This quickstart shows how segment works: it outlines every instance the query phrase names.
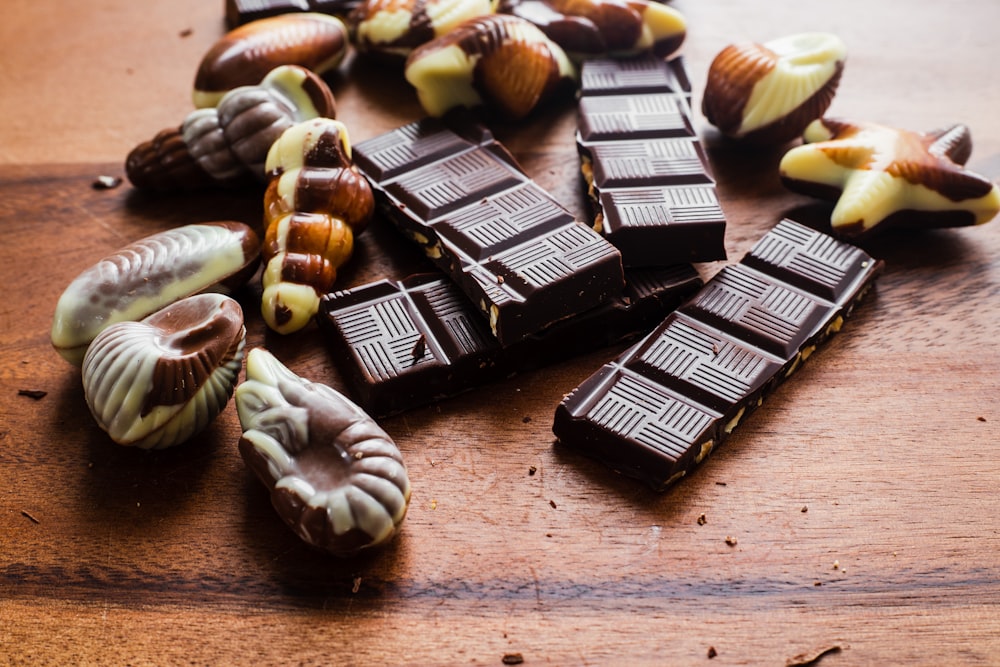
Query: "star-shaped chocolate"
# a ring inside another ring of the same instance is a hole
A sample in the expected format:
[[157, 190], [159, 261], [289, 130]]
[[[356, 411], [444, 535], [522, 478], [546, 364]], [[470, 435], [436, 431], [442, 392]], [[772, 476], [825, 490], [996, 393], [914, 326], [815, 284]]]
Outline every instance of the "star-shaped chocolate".
[[925, 134], [871, 123], [855, 123], [825, 118], [814, 121], [804, 131], [804, 144], [791, 149], [783, 156], [779, 168], [782, 181], [790, 190], [838, 202], [830, 216], [834, 234], [855, 238], [890, 228], [916, 228], [964, 226], [989, 222], [1000, 210], [1000, 189], [987, 178], [967, 170], [963, 166], [971, 154], [972, 142], [968, 128], [961, 124]]

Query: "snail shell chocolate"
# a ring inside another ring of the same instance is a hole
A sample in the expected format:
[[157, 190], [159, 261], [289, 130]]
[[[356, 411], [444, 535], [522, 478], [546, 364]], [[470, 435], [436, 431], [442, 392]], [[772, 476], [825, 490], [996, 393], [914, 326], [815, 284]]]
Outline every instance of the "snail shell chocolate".
[[406, 514], [410, 497], [410, 482], [398, 448], [386, 432], [358, 406], [328, 386], [309, 381], [294, 374], [267, 351], [257, 347], [248, 353], [246, 379], [236, 390], [235, 400], [243, 432], [238, 447], [243, 460], [270, 491], [272, 504], [281, 518], [307, 543], [341, 556], [387, 542], [397, 531]]
[[[170, 142], [162, 147], [165, 135], [161, 132], [154, 141], [138, 144], [126, 158], [126, 175], [135, 187], [167, 191], [178, 188], [191, 189], [237, 183], [243, 180], [265, 180], [264, 165], [269, 147], [284, 130], [298, 122], [317, 117], [334, 117], [336, 113], [335, 99], [328, 86], [318, 75], [300, 66], [284, 65], [271, 70], [258, 85], [236, 87], [224, 95], [216, 107], [195, 110], [186, 117], [179, 129], [180, 143], [169, 133]], [[186, 167], [179, 178], [176, 174], [179, 165]]]
[[710, 66], [702, 106], [705, 117], [725, 135], [748, 142], [780, 144], [799, 137], [809, 123], [822, 116], [832, 101], [840, 80], [846, 57], [846, 47], [839, 37], [825, 33], [804, 33], [781, 38], [761, 44], [745, 43], [729, 45], [718, 54]]
[[466, 21], [448, 34], [429, 42], [414, 50], [406, 60], [405, 77], [416, 90], [420, 102], [426, 113], [432, 116], [441, 116], [454, 107], [484, 107], [488, 111], [511, 120], [523, 118], [539, 105], [563, 89], [570, 90], [577, 77], [576, 69], [563, 50], [532, 23], [512, 15], [492, 15]]
[[217, 287], [235, 288], [249, 280], [258, 265], [260, 240], [250, 227], [237, 221], [193, 224], [176, 228], [140, 239], [107, 256], [78, 275], [63, 292], [56, 306], [51, 332], [51, 341], [56, 350], [70, 362], [80, 365], [89, 344], [103, 329], [118, 322], [139, 320], [182, 298]]
[[265, 264], [261, 307], [264, 320], [271, 329], [280, 333], [290, 333], [300, 329], [310, 322], [318, 309], [320, 297], [329, 292], [336, 278], [338, 268], [351, 257], [355, 235], [363, 231], [374, 213], [374, 198], [368, 182], [353, 165], [347, 128], [340, 121], [329, 119], [313, 119], [287, 129], [271, 147], [265, 168], [272, 177], [264, 197], [266, 230], [262, 253]]
[[91, 344], [83, 361], [82, 374], [85, 397], [94, 418], [116, 443], [148, 449], [166, 448], [184, 442], [203, 429], [221, 412], [231, 397], [242, 365], [245, 337], [242, 311], [237, 301], [220, 294], [201, 294], [183, 299], [138, 322], [121, 322], [104, 329]]
[[282, 65], [299, 65], [321, 75], [336, 68], [343, 59], [348, 47], [348, 36], [346, 26], [338, 17], [318, 13], [302, 13], [275, 16], [252, 22], [232, 30], [215, 43], [204, 56], [197, 71], [194, 84], [193, 101], [197, 108], [215, 107], [228, 91], [241, 86], [256, 84], [273, 69]]
[[490, 0], [368, 0], [361, 4], [349, 15], [347, 20], [354, 44], [359, 52], [405, 57], [415, 48], [452, 30], [467, 19], [493, 14], [493, 8]]

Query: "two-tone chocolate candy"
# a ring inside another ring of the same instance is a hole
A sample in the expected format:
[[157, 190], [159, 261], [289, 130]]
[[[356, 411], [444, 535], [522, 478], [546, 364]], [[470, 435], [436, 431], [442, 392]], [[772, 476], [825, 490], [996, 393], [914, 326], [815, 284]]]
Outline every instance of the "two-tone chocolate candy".
[[297, 376], [263, 348], [255, 348], [247, 356], [247, 379], [237, 388], [235, 400], [243, 433], [237, 446], [243, 460], [270, 492], [272, 504], [283, 521], [306, 543], [343, 557], [385, 543], [397, 533], [407, 511], [410, 498], [410, 482], [400, 451], [389, 435], [359, 407], [331, 387]]
[[473, 108], [511, 120], [524, 118], [546, 101], [562, 93], [570, 94], [576, 85], [576, 68], [563, 50], [532, 23], [512, 15], [492, 15], [466, 21], [449, 33], [424, 44], [410, 53], [405, 64], [405, 78], [414, 87], [424, 111], [431, 116], [441, 116], [455, 107]]
[[512, 156], [483, 126], [474, 124], [449, 126], [438, 119], [427, 118], [357, 144], [354, 154], [356, 163], [372, 183], [380, 210], [407, 236], [419, 244], [434, 262], [453, 279], [490, 322], [491, 331], [504, 346], [535, 333], [557, 321], [581, 313], [621, 294], [624, 284], [620, 253], [597, 233], [579, 221], [527, 175]]
[[298, 122], [317, 117], [334, 117], [336, 110], [333, 94], [321, 78], [309, 70], [296, 65], [285, 65], [273, 69], [258, 85], [237, 87], [224, 95], [217, 107], [198, 109], [190, 113], [179, 128], [168, 128], [157, 134], [154, 138], [135, 147], [126, 158], [126, 174], [135, 188], [166, 191], [236, 184], [248, 180], [265, 181], [264, 165], [269, 148], [285, 129]]
[[140, 320], [185, 297], [211, 289], [240, 287], [257, 269], [260, 245], [257, 235], [246, 224], [234, 222], [192, 224], [164, 231], [133, 242], [110, 254], [79, 274], [62, 293], [56, 306], [51, 331], [51, 341], [56, 350], [70, 362], [80, 365], [91, 341], [105, 328], [119, 322]]
[[228, 403], [242, 367], [245, 338], [243, 312], [236, 300], [214, 292], [182, 299], [137, 322], [119, 322], [104, 329], [93, 340], [82, 362], [82, 378], [85, 398], [93, 416], [102, 429], [118, 444], [146, 449], [160, 449], [183, 443], [209, 425]]
[[586, 61], [582, 64], [576, 140], [581, 162], [581, 172], [594, 213], [593, 227], [621, 251], [624, 266], [665, 266], [683, 262], [713, 261], [726, 258], [724, 239], [726, 223], [705, 152], [695, 130], [689, 103], [690, 87], [683, 63], [649, 57], [628, 60], [600, 59]]
[[553, 431], [561, 444], [594, 457], [618, 472], [641, 480], [660, 490], [689, 474], [782, 382], [828, 338], [838, 331], [879, 274], [882, 264], [858, 248], [789, 220], [783, 220], [762, 238], [738, 264], [725, 267], [690, 300], [662, 322], [653, 332], [595, 373], [565, 397], [555, 412]]
[[835, 35], [827, 33], [802, 33], [779, 38], [762, 44], [747, 42], [729, 45], [717, 55], [710, 66], [702, 102], [703, 113], [724, 135], [750, 143], [765, 144], [781, 144], [798, 138], [809, 123], [822, 116], [832, 102], [844, 68], [847, 50], [842, 40]]
[[702, 285], [698, 273], [689, 264], [669, 268], [626, 271], [627, 284], [623, 295], [506, 347], [501, 347], [478, 310], [448, 277], [437, 274], [417, 274], [400, 281], [382, 280], [324, 296], [317, 319], [331, 355], [358, 402], [374, 417], [383, 417], [455, 395], [482, 385], [646, 333]]
[[789, 189], [836, 202], [830, 218], [833, 233], [845, 237], [856, 238], [891, 229], [912, 229], [965, 226], [988, 222], [1000, 212], [1000, 188], [989, 179], [963, 168], [972, 151], [971, 133], [965, 125], [958, 125], [927, 133], [915, 132], [874, 123], [854, 122], [825, 118], [812, 123], [804, 134], [805, 144], [791, 149], [784, 155], [779, 166], [782, 181]]
[[465, 21], [494, 13], [491, 0], [365, 0], [348, 16], [347, 21], [353, 43], [359, 52], [402, 58], [406, 57], [416, 48], [425, 43], [449, 33]]
[[340, 121], [323, 118], [302, 122], [289, 128], [272, 144], [265, 168], [271, 179], [264, 198], [266, 232], [261, 254], [265, 265], [263, 275], [262, 314], [268, 326], [279, 333], [293, 333], [308, 324], [317, 310], [320, 297], [331, 289], [337, 275], [337, 269], [350, 258], [354, 245], [354, 237], [365, 229], [374, 211], [374, 198], [368, 182], [353, 165], [347, 128]]
[[285, 14], [311, 12], [333, 15], [343, 18], [360, 4], [360, 0], [225, 0], [225, 16], [227, 28], [233, 29], [249, 22]]

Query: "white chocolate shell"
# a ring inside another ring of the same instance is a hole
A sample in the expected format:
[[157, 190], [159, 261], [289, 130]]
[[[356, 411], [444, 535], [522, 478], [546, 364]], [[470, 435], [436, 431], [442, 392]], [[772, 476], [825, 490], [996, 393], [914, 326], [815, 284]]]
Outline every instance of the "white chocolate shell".
[[64, 291], [56, 306], [51, 332], [51, 341], [56, 350], [70, 362], [79, 365], [91, 341], [105, 328], [118, 322], [139, 320], [182, 298], [217, 287], [222, 283], [234, 288], [248, 279], [257, 266], [260, 242], [251, 227], [237, 222], [191, 224], [149, 236], [127, 245], [79, 274]]
[[780, 38], [763, 44], [745, 43], [729, 45], [717, 55], [710, 67], [702, 106], [705, 117], [725, 135], [750, 142], [779, 144], [797, 138], [809, 123], [822, 116], [831, 103], [839, 83], [846, 57], [846, 47], [839, 37], [826, 33], [803, 33]]
[[441, 116], [454, 107], [482, 107], [489, 112], [511, 120], [521, 119], [529, 114], [540, 104], [577, 79], [576, 69], [564, 51], [537, 27], [526, 20], [510, 15], [492, 15], [467, 21], [448, 34], [426, 43], [412, 52], [405, 62], [405, 78], [416, 90], [420, 102], [427, 115]]
[[235, 400], [243, 432], [238, 448], [245, 462], [270, 491], [272, 503], [279, 515], [304, 542], [338, 555], [347, 555], [384, 543], [396, 533], [407, 512], [410, 496], [410, 483], [400, 452], [391, 438], [361, 408], [330, 387], [298, 377], [266, 350], [258, 348], [248, 353], [246, 381], [237, 388]]
[[246, 336], [242, 311], [237, 301], [220, 294], [201, 294], [184, 299], [138, 322], [121, 322], [102, 331], [91, 344], [83, 361], [82, 374], [85, 397], [95, 419], [116, 443], [148, 449], [160, 449], [180, 444], [205, 428], [224, 408], [232, 395], [242, 364]]
[[346, 26], [340, 19], [330, 15], [307, 12], [281, 15], [257, 20], [234, 29], [217, 41], [203, 57], [196, 74], [193, 93], [193, 102], [197, 108], [215, 107], [228, 91], [241, 86], [257, 84], [270, 70], [283, 65], [300, 65], [320, 75], [339, 66], [347, 51], [348, 37]]

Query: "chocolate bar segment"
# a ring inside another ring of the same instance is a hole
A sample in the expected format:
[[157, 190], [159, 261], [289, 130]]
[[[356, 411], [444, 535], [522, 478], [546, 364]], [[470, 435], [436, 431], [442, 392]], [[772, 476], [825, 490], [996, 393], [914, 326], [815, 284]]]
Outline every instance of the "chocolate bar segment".
[[318, 322], [331, 355], [357, 402], [370, 414], [380, 418], [423, 405], [514, 374], [541, 367], [610, 344], [645, 334], [702, 284], [697, 272], [689, 264], [669, 268], [629, 271], [624, 295], [572, 319], [568, 319], [505, 348], [499, 345], [478, 310], [448, 277], [437, 274], [418, 274], [400, 281], [384, 280], [327, 295], [321, 301]]
[[727, 266], [650, 334], [575, 388], [556, 409], [553, 431], [561, 444], [591, 455], [622, 474], [642, 480], [654, 488], [662, 490], [691, 471], [829, 336], [837, 332], [876, 278], [883, 265], [860, 249], [794, 222], [785, 219], [759, 241], [739, 264]]
[[492, 334], [506, 347], [558, 321], [583, 312], [620, 295], [624, 284], [620, 252], [598, 234], [579, 221], [526, 175], [508, 151], [481, 125], [454, 123], [428, 118], [355, 145], [354, 161], [371, 181], [379, 208], [406, 235], [423, 247], [427, 254], [487, 316]]
[[593, 226], [621, 251], [625, 266], [652, 266], [695, 261], [725, 260], [724, 238], [726, 221], [720, 206], [705, 152], [694, 129], [690, 104], [690, 88], [682, 62], [647, 59], [632, 60], [590, 60], [583, 63], [581, 95], [578, 104], [577, 145], [581, 161], [581, 169], [594, 212]]
[[226, 26], [231, 29], [252, 21], [288, 13], [314, 12], [328, 14], [343, 17], [350, 13], [354, 8], [361, 4], [361, 0], [226, 0], [225, 7]]

